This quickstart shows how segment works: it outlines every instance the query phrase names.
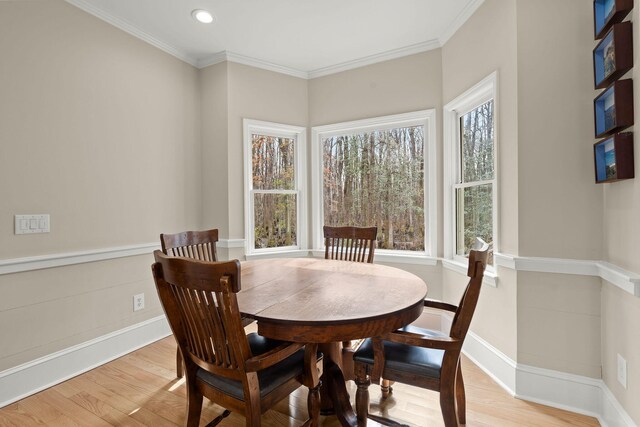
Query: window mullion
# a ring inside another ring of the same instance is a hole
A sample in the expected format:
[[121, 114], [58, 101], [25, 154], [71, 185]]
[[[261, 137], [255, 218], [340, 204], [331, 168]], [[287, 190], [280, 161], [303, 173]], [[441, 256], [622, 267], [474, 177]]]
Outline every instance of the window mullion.
[[251, 190], [253, 194], [298, 194], [300, 190], [267, 190], [257, 189], [253, 189]]
[[473, 187], [480, 186], [489, 184], [493, 184], [495, 183], [495, 179], [491, 179], [493, 180], [474, 181], [470, 182], [453, 184], [454, 191], [456, 189], [458, 189]]

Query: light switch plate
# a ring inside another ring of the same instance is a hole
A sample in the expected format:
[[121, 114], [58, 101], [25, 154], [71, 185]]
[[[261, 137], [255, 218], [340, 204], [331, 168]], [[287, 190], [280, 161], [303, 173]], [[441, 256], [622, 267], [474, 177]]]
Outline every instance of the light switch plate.
[[50, 232], [50, 214], [31, 214], [27, 215], [14, 215], [14, 234], [23, 234], [46, 233]]

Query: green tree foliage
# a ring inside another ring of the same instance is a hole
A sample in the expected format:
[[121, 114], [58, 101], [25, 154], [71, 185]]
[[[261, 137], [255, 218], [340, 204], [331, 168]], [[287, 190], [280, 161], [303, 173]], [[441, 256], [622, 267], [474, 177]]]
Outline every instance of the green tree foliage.
[[425, 249], [424, 176], [424, 142], [423, 127], [416, 126], [330, 137], [323, 140], [323, 203], [325, 224], [335, 226], [343, 225], [370, 226], [378, 226], [378, 248], [420, 251]]

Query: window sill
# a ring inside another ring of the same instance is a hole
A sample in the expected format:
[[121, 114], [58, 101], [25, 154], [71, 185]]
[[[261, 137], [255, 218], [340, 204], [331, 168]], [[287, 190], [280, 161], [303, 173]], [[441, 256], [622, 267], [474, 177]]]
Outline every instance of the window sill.
[[[381, 253], [376, 251], [374, 255], [374, 262], [396, 263], [401, 264], [414, 264], [421, 265], [436, 266], [439, 259], [425, 255], [416, 255], [408, 253], [395, 254], [389, 253]], [[324, 257], [325, 252], [324, 249], [315, 249], [311, 251], [314, 257]]]
[[261, 252], [249, 254], [244, 255], [246, 260], [254, 260], [274, 258], [290, 258], [307, 257], [310, 251], [306, 249], [296, 249], [294, 250], [279, 251], [265, 252]]
[[[467, 264], [456, 261], [449, 259], [442, 259], [442, 263], [443, 267], [449, 270], [457, 272], [465, 275], [467, 274], [468, 266]], [[498, 277], [495, 271], [491, 268], [486, 270], [484, 274], [483, 280], [483, 284], [496, 288], [498, 284]]]

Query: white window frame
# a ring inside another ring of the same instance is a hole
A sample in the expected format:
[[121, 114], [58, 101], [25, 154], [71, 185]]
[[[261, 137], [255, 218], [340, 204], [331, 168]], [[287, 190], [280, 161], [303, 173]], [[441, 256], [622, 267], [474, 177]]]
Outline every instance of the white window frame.
[[[306, 169], [306, 128], [302, 127], [243, 118], [244, 191], [245, 237], [245, 253], [246, 257], [289, 252], [295, 252], [307, 249], [307, 230]], [[263, 193], [296, 194], [297, 230], [296, 228], [297, 245], [274, 248], [255, 248], [254, 197], [255, 192]], [[252, 145], [251, 134], [257, 134], [294, 139], [294, 190], [253, 190]]]
[[[497, 82], [498, 78], [497, 72], [494, 72], [444, 106], [443, 111], [444, 128], [443, 165], [443, 179], [444, 191], [443, 195], [444, 211], [444, 266], [452, 266], [445, 260], [450, 260], [459, 267], [468, 263], [467, 258], [456, 254], [456, 216], [455, 195], [456, 189], [466, 186], [458, 182], [460, 163], [460, 118], [477, 107], [491, 100], [494, 102], [494, 179], [485, 181], [485, 183], [492, 183], [493, 211], [493, 248], [494, 254], [498, 252], [498, 219], [499, 215], [498, 190], [499, 139], [498, 124], [499, 117], [498, 92]], [[489, 278], [496, 275], [494, 267], [488, 265]]]
[[437, 174], [436, 147], [436, 109], [430, 109], [400, 114], [314, 127], [312, 129], [311, 153], [312, 185], [312, 223], [313, 249], [314, 255], [324, 255], [324, 247], [323, 228], [324, 220], [323, 207], [322, 144], [322, 140], [329, 137], [364, 131], [392, 129], [400, 127], [419, 126], [424, 126], [425, 150], [425, 175], [424, 179], [425, 221], [426, 236], [425, 241], [425, 251], [376, 250], [375, 257], [376, 261], [383, 261], [435, 265], [437, 261]]

